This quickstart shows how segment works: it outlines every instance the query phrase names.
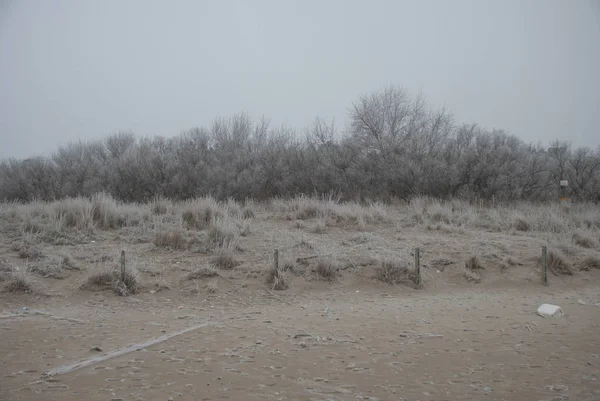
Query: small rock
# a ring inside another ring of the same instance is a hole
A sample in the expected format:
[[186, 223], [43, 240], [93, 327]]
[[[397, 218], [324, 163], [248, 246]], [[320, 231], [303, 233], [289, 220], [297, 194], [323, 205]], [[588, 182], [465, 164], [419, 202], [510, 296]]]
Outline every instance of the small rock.
[[103, 351], [100, 347], [94, 346], [96, 347], [93, 347], [89, 350], [92, 351], [99, 352], [103, 352]]
[[541, 316], [543, 317], [556, 316], [563, 316], [564, 314], [560, 306], [549, 304], [543, 304], [537, 309], [537, 313]]
[[493, 392], [493, 389], [489, 387], [485, 386], [487, 387], [484, 387], [484, 391], [487, 393]]
[[584, 300], [580, 299], [578, 299], [578, 303], [581, 305], [586, 305], [586, 302]]
[[111, 401], [124, 401], [124, 399], [122, 398], [111, 398]]
[[258, 345], [262, 344], [262, 341], [258, 340], [260, 341], [256, 341], [257, 346]]

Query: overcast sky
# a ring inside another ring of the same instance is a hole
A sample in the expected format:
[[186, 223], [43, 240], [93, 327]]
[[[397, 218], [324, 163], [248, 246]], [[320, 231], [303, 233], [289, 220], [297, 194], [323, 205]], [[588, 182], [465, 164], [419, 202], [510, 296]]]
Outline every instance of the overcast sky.
[[565, 139], [577, 146], [600, 146], [600, 0], [402, 1], [297, 0], [248, 1], [50, 0], [0, 0], [0, 157], [25, 157], [49, 153], [70, 140], [101, 138], [113, 132], [130, 130], [141, 136], [173, 136], [193, 127], [209, 125], [213, 118], [244, 111], [254, 118], [266, 115], [276, 125], [284, 124], [302, 131], [318, 114], [344, 127], [349, 106], [362, 94], [395, 83], [414, 93], [422, 91], [433, 106], [444, 106], [455, 115], [455, 122], [475, 122], [487, 128], [501, 128], [530, 142]]

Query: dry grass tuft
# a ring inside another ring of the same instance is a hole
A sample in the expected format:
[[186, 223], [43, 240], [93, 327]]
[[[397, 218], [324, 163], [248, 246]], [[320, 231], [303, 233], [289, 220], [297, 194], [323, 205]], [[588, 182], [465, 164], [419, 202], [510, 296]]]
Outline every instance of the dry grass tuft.
[[54, 219], [59, 227], [64, 227], [75, 228], [81, 230], [93, 230], [94, 226], [94, 208], [92, 204], [88, 199], [82, 198], [67, 198], [53, 203], [52, 206], [54, 214]]
[[594, 269], [600, 269], [600, 258], [595, 256], [589, 256], [581, 262], [580, 266], [580, 270], [584, 271], [588, 271]]
[[565, 257], [558, 251], [547, 251], [547, 258], [548, 268], [553, 274], [558, 275], [573, 275], [573, 270], [571, 266], [567, 261]]
[[123, 296], [137, 293], [141, 285], [140, 275], [137, 269], [133, 267], [126, 267], [125, 276], [121, 277], [120, 271], [121, 270], [103, 267], [95, 270], [89, 274], [86, 280], [81, 286], [80, 288], [86, 290], [93, 290], [110, 288], [117, 294]]
[[481, 276], [479, 272], [478, 271], [469, 269], [465, 267], [463, 270], [463, 277], [468, 281], [472, 283], [476, 283], [477, 284], [481, 282]]
[[482, 279], [479, 271], [484, 269], [483, 265], [481, 264], [479, 260], [476, 256], [473, 256], [469, 258], [464, 262], [463, 277], [468, 281], [472, 283], [480, 283]]
[[167, 214], [169, 210], [171, 205], [170, 201], [164, 198], [160, 197], [157, 197], [151, 202], [150, 207], [151, 212], [155, 215], [163, 215]]
[[223, 218], [223, 213], [219, 204], [215, 199], [210, 197], [206, 198], [200, 198], [186, 202], [183, 206], [182, 217], [185, 226], [189, 229], [203, 230], [211, 226], [216, 218]]
[[46, 278], [62, 279], [66, 277], [63, 271], [63, 266], [61, 262], [56, 260], [47, 261], [31, 264], [28, 270], [33, 274]]
[[218, 293], [219, 290], [217, 282], [213, 280], [214, 281], [209, 281], [206, 286], [207, 293], [214, 294]]
[[326, 232], [327, 228], [327, 224], [325, 220], [323, 219], [318, 219], [312, 231], [313, 233], [318, 234], [322, 234]]
[[217, 253], [217, 255], [213, 258], [212, 263], [215, 266], [221, 269], [228, 270], [234, 269], [239, 263], [235, 259], [232, 254], [228, 249], [220, 249]]
[[337, 277], [338, 273], [338, 266], [336, 262], [333, 258], [329, 257], [319, 257], [317, 261], [316, 269], [315, 270], [318, 275], [322, 278], [331, 281]]
[[60, 263], [61, 267], [71, 270], [79, 270], [78, 266], [76, 264], [70, 256], [66, 254], [62, 254], [64, 255], [61, 255], [62, 259]]
[[131, 267], [127, 267], [125, 271], [125, 276], [120, 278], [116, 283], [116, 287], [120, 288], [118, 293], [122, 296], [126, 296], [130, 294], [134, 294], [138, 292], [141, 285], [141, 281], [139, 273], [135, 268]]
[[26, 269], [17, 269], [13, 268], [9, 275], [6, 278], [5, 284], [3, 285], [2, 290], [4, 292], [17, 293], [21, 292], [30, 294], [35, 292], [35, 285], [31, 277], [30, 272]]
[[530, 225], [524, 218], [518, 217], [517, 219], [516, 217], [513, 223], [514, 227], [517, 231], [529, 231], [530, 229]]
[[597, 246], [596, 245], [595, 241], [591, 238], [581, 233], [574, 233], [572, 237], [573, 243], [574, 243], [579, 246], [586, 248], [594, 248]]
[[0, 260], [0, 282], [5, 281], [9, 279], [14, 269], [13, 268], [10, 264], [3, 260]]
[[251, 219], [255, 218], [255, 213], [253, 209], [249, 206], [245, 206], [242, 211], [242, 218], [245, 219]]
[[285, 272], [283, 268], [278, 268], [272, 267], [269, 271], [267, 277], [267, 284], [274, 290], [285, 290], [289, 288], [289, 285], [285, 277]]
[[208, 231], [208, 239], [214, 246], [222, 248], [227, 248], [231, 246], [236, 236], [236, 231], [235, 227], [231, 222], [225, 221], [221, 219], [215, 219], [211, 225]]
[[164, 248], [169, 248], [175, 250], [182, 250], [186, 249], [187, 245], [186, 241], [183, 235], [180, 231], [159, 231], [155, 233], [154, 243], [157, 247]]
[[483, 265], [481, 264], [479, 260], [476, 256], [472, 256], [464, 262], [464, 266], [467, 270], [471, 271], [484, 269]]
[[32, 260], [41, 258], [43, 256], [41, 251], [39, 247], [35, 245], [29, 244], [24, 242], [20, 244], [13, 247], [12, 250], [17, 251], [19, 258], [24, 259], [28, 259]]
[[412, 285], [417, 286], [419, 282], [419, 279], [415, 273], [415, 271], [409, 268], [408, 264], [402, 262], [398, 260], [386, 259], [381, 259], [375, 269], [375, 278], [385, 283], [392, 285], [412, 283]]
[[243, 237], [249, 236], [250, 235], [252, 231], [252, 227], [251, 222], [246, 221], [241, 225], [239, 235]]
[[[103, 229], [114, 229], [122, 227], [127, 224], [127, 210], [134, 211], [133, 215], [138, 213], [141, 207], [138, 205], [132, 205], [133, 209], [130, 205], [124, 205], [114, 199], [111, 195], [104, 193], [98, 193], [93, 196], [91, 201], [93, 209], [92, 216], [93, 220], [97, 226]], [[141, 220], [141, 218], [136, 219], [132, 217], [131, 221], [137, 220]]]
[[291, 271], [292, 272], [296, 272], [297, 267], [296, 263], [294, 259], [288, 256], [285, 256], [280, 259], [280, 269], [284, 271], [285, 272]]
[[364, 232], [360, 232], [349, 239], [349, 242], [356, 244], [365, 244], [374, 241], [377, 237], [374, 235], [370, 233]]
[[305, 225], [303, 221], [301, 220], [296, 220], [294, 224], [294, 227], [297, 229], [304, 229], [305, 227]]
[[205, 265], [206, 266], [202, 266], [187, 274], [186, 279], [187, 280], [192, 280], [203, 279], [213, 277], [215, 277], [219, 275], [217, 270], [211, 266]]
[[89, 274], [85, 282], [82, 284], [81, 289], [92, 290], [111, 286], [115, 277], [116, 273], [114, 269], [108, 268], [100, 268], [96, 269]]
[[298, 211], [296, 213], [295, 218], [298, 220], [306, 220], [314, 218], [316, 218], [318, 213], [318, 209], [317, 205], [311, 204], [301, 204]]
[[204, 209], [200, 214], [196, 214], [191, 210], [184, 210], [182, 213], [182, 218], [184, 223], [188, 229], [203, 229], [209, 226], [212, 219], [212, 211], [209, 209]]

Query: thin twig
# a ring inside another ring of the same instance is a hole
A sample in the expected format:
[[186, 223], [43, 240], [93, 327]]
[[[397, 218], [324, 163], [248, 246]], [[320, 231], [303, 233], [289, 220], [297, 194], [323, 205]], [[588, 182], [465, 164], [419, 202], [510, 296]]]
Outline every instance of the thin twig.
[[110, 351], [103, 355], [94, 357], [70, 364], [61, 366], [53, 369], [45, 373], [46, 376], [54, 376], [72, 372], [79, 369], [113, 358], [132, 352], [136, 350], [148, 347], [186, 333], [211, 325], [216, 324], [213, 322], [207, 322], [173, 333], [169, 334], [141, 343], [134, 344], [127, 347]]

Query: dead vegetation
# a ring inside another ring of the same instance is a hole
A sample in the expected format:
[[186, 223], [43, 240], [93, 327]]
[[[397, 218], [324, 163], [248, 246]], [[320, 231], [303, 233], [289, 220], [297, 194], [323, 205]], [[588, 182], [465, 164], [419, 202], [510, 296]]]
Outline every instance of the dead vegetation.
[[231, 246], [236, 236], [236, 228], [234, 224], [230, 221], [226, 221], [221, 219], [215, 219], [208, 230], [208, 238], [210, 242], [214, 247], [221, 248], [226, 248]]
[[289, 285], [286, 279], [286, 274], [283, 268], [277, 268], [273, 267], [268, 271], [266, 283], [274, 290], [285, 290], [289, 288]]
[[548, 269], [555, 275], [573, 275], [573, 269], [571, 265], [560, 251], [552, 250], [547, 250], [547, 259]]
[[582, 233], [574, 233], [572, 237], [573, 243], [584, 248], [595, 248], [597, 245], [595, 241], [590, 237]]
[[141, 286], [141, 280], [138, 270], [134, 267], [128, 266], [125, 270], [125, 274], [122, 278], [120, 269], [105, 267], [97, 268], [90, 272], [85, 282], [79, 287], [84, 290], [91, 290], [110, 289], [120, 296], [125, 296], [137, 293]]
[[317, 259], [315, 270], [319, 277], [326, 280], [331, 281], [335, 280], [338, 274], [339, 267], [337, 262], [334, 258], [329, 256], [319, 257]]
[[516, 218], [515, 217], [514, 226], [517, 231], [529, 231], [530, 229], [530, 225], [524, 218], [520, 217]]
[[29, 269], [30, 273], [44, 278], [49, 278], [62, 279], [66, 276], [63, 270], [63, 264], [58, 260], [51, 259], [29, 264]]
[[96, 289], [100, 289], [103, 287], [111, 286], [116, 274], [115, 270], [111, 268], [98, 268], [91, 272], [88, 276], [85, 282], [81, 287], [83, 289], [87, 289], [91, 290]]
[[34, 282], [29, 271], [26, 269], [14, 267], [11, 267], [8, 274], [3, 274], [4, 280], [2, 288], [2, 292], [15, 293], [25, 293], [30, 294], [36, 292], [36, 287]]
[[[540, 234], [556, 245], [555, 255], [549, 254], [549, 268], [555, 274], [573, 274], [575, 270], [592, 270], [598, 268], [599, 223], [597, 206], [589, 204], [535, 204], [522, 203], [492, 208], [460, 200], [441, 200], [417, 196], [406, 203], [398, 201], [392, 206], [366, 200], [361, 202], [342, 202], [333, 196], [312, 198], [304, 196], [258, 203], [253, 202], [219, 201], [208, 197], [176, 202], [161, 197], [144, 204], [119, 202], [104, 193], [89, 197], [72, 198], [51, 202], [0, 204], [0, 232], [9, 240], [4, 244], [14, 252], [8, 256], [14, 260], [18, 257], [26, 261], [28, 274], [35, 278], [64, 278], [73, 273], [68, 270], [83, 269], [90, 260], [81, 260], [62, 256], [63, 252], [92, 248], [92, 243], [111, 240], [136, 244], [153, 244], [162, 251], [155, 253], [162, 257], [168, 251], [186, 251], [195, 253], [215, 271], [226, 270], [244, 271], [236, 257], [237, 253], [247, 251], [248, 261], [256, 257], [254, 245], [261, 244], [259, 235], [249, 235], [255, 230], [262, 232], [266, 226], [282, 224], [290, 233], [293, 251], [299, 260], [280, 261], [280, 271], [268, 273], [267, 281], [271, 287], [288, 288], [291, 274], [304, 275], [312, 273], [328, 282], [334, 280], [346, 266], [339, 266], [329, 250], [341, 243], [348, 253], [369, 252], [377, 259], [375, 278], [390, 284], [413, 283], [408, 265], [380, 261], [380, 250], [395, 246], [399, 238], [388, 238], [401, 232], [403, 246], [414, 247], [417, 241], [407, 235], [409, 231], [431, 226], [432, 231], [422, 234], [436, 243], [442, 232], [468, 236], [474, 233], [502, 232], [526, 242]], [[138, 291], [139, 278], [115, 281], [115, 272], [93, 272], [87, 285], [110, 288], [121, 294]], [[500, 239], [494, 239], [494, 250], [485, 248], [481, 254], [491, 266], [501, 265], [504, 275], [518, 273], [506, 257], [506, 250], [498, 246]], [[464, 277], [471, 282], [481, 282], [482, 261], [473, 255], [464, 262]], [[442, 257], [450, 257], [460, 264], [465, 255], [440, 254], [429, 264], [441, 273], [450, 262]], [[190, 272], [187, 277], [191, 280], [203, 278], [202, 272]], [[12, 272], [0, 272], [0, 280], [7, 282]], [[267, 240], [276, 243], [285, 241], [270, 233]], [[340, 240], [337, 235], [344, 229], [349, 235]], [[49, 244], [64, 246], [59, 253]], [[104, 265], [113, 263], [107, 259], [102, 261]], [[187, 252], [176, 255], [183, 258]], [[301, 233], [291, 227], [301, 228]]]
[[214, 281], [209, 281], [206, 286], [206, 291], [210, 294], [215, 294], [219, 292], [218, 282], [217, 284], [217, 282], [213, 280]]
[[581, 262], [579, 266], [580, 270], [585, 271], [589, 271], [593, 269], [600, 269], [600, 257], [596, 256], [588, 256]]
[[469, 282], [477, 284], [481, 283], [482, 279], [481, 280], [481, 275], [478, 271], [465, 268], [463, 270], [463, 277]]
[[479, 258], [476, 256], [471, 256], [464, 262], [463, 273], [463, 277], [469, 282], [479, 284], [482, 280], [480, 271], [484, 269], [483, 265], [480, 262]]
[[466, 269], [472, 271], [485, 269], [484, 268], [483, 266], [480, 262], [479, 258], [476, 256], [470, 256], [464, 263], [465, 270]]
[[235, 259], [230, 250], [224, 248], [218, 250], [216, 256], [212, 259], [212, 263], [214, 266], [224, 270], [230, 270], [235, 268], [239, 263]]
[[186, 276], [186, 280], [195, 280], [208, 278], [215, 277], [219, 275], [216, 269], [209, 265], [204, 265], [190, 272]]
[[184, 205], [182, 213], [182, 218], [184, 223], [188, 229], [204, 230], [210, 226], [213, 221], [213, 219], [221, 215], [218, 211], [216, 202], [212, 199], [208, 199], [203, 202], [201, 201], [189, 202]]
[[406, 284], [410, 284], [416, 287], [419, 283], [419, 279], [415, 271], [409, 267], [409, 264], [399, 259], [381, 258], [375, 268], [375, 278], [378, 280], [391, 285]]
[[33, 260], [41, 258], [43, 255], [41, 249], [37, 245], [33, 244], [24, 241], [14, 245], [11, 249], [18, 253], [19, 258]]
[[315, 225], [313, 228], [312, 232], [316, 234], [322, 234], [326, 232], [327, 228], [327, 224], [325, 220], [323, 219], [319, 219], [315, 224]]
[[3, 260], [0, 260], [0, 282], [7, 281], [5, 280], [9, 279], [13, 271], [13, 266], [11, 265], [7, 262]]
[[174, 250], [183, 250], [187, 248], [187, 243], [183, 235], [180, 231], [157, 231], [154, 238], [154, 243], [157, 247], [162, 248], [166, 248]]
[[255, 213], [253, 209], [249, 206], [248, 205], [244, 207], [242, 211], [242, 218], [246, 220], [255, 218]]

